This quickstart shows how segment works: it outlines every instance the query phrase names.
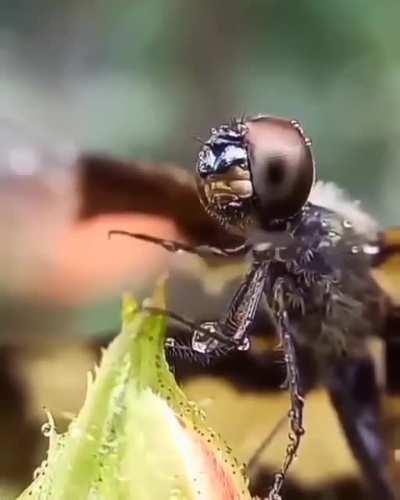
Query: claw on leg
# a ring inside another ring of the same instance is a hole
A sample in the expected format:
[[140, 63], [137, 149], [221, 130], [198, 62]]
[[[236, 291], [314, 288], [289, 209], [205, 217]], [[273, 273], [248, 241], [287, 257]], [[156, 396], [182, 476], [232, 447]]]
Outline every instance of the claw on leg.
[[[150, 306], [142, 308], [144, 310], [154, 314], [166, 316], [182, 326], [191, 334], [192, 342], [196, 340], [204, 343], [208, 343], [213, 340], [223, 346], [233, 348], [240, 348], [242, 344], [237, 341], [233, 338], [227, 335], [225, 335], [220, 327], [218, 322], [206, 322], [198, 324], [187, 319], [169, 310]], [[197, 352], [201, 352], [200, 348]]]

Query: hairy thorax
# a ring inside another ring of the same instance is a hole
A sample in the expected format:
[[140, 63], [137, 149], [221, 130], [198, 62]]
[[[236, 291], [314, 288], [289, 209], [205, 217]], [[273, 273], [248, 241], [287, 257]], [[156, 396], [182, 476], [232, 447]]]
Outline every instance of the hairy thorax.
[[361, 247], [367, 240], [367, 235], [358, 233], [351, 222], [332, 210], [309, 204], [299, 216], [286, 223], [285, 231], [273, 233], [272, 241], [277, 241], [271, 246], [264, 242], [271, 241], [271, 232], [265, 232], [263, 239], [261, 231], [254, 235], [257, 241], [253, 254], [254, 266], [264, 263], [266, 275], [265, 286], [265, 296], [270, 310], [286, 310], [293, 326], [293, 337], [298, 345], [302, 345], [327, 356], [345, 356], [351, 354], [362, 354], [365, 348], [365, 340], [368, 336], [379, 334], [379, 322], [382, 296], [370, 277], [368, 269], [368, 257], [361, 251]]

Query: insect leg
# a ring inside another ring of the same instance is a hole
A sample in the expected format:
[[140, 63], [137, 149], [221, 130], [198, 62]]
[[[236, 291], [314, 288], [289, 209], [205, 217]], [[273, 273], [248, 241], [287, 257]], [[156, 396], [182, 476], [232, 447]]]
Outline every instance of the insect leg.
[[182, 251], [198, 255], [204, 257], [216, 256], [223, 257], [228, 257], [244, 255], [250, 250], [251, 245], [246, 244], [242, 244], [232, 248], [222, 248], [206, 245], [192, 246], [185, 243], [164, 239], [141, 233], [133, 233], [121, 230], [110, 230], [107, 236], [119, 235], [126, 236], [151, 243], [161, 246], [166, 250], [170, 252], [175, 253]]
[[[262, 296], [264, 291], [264, 282], [268, 263], [263, 262], [254, 264], [235, 294], [222, 320], [211, 322], [205, 322], [200, 325], [203, 327], [218, 330], [235, 343], [237, 350], [247, 350], [250, 346], [248, 338], [248, 333], [253, 322]], [[209, 344], [207, 336], [205, 336], [200, 332], [195, 332], [193, 336], [192, 347], [199, 352], [210, 352], [210, 350], [220, 347], [216, 342]]]
[[[219, 355], [232, 350], [247, 350], [250, 345], [247, 335], [256, 315], [257, 309], [264, 290], [264, 283], [267, 263], [255, 263], [236, 293], [225, 315], [221, 320], [196, 323], [186, 319], [170, 311], [152, 307], [144, 308], [153, 313], [165, 315], [175, 321], [191, 334], [191, 348], [194, 352], [207, 355]], [[169, 342], [172, 349], [174, 342], [172, 338]], [[188, 346], [183, 346], [186, 352]], [[179, 341], [175, 345], [179, 348]]]
[[350, 359], [337, 362], [329, 379], [328, 384], [330, 396], [350, 446], [355, 457], [358, 461], [370, 486], [375, 498], [381, 500], [393, 500], [397, 498], [390, 484], [387, 468], [387, 459], [384, 442], [380, 426], [380, 395], [376, 380], [373, 362], [368, 358], [361, 359]]
[[280, 335], [281, 347], [283, 349], [287, 372], [286, 384], [290, 392], [291, 408], [289, 412], [289, 420], [290, 430], [289, 437], [290, 443], [287, 445], [285, 458], [281, 468], [280, 472], [275, 474], [273, 484], [268, 497], [269, 500], [281, 500], [280, 494], [286, 474], [296, 455], [304, 432], [303, 423], [303, 417], [304, 397], [303, 392], [300, 387], [301, 382], [297, 365], [296, 352], [291, 329], [290, 323], [284, 302], [285, 287], [284, 280], [278, 279], [274, 286], [274, 310]]
[[242, 339], [248, 331], [250, 326], [254, 319], [264, 290], [264, 283], [267, 270], [268, 264], [264, 263], [255, 263], [250, 270], [234, 296], [224, 317], [222, 323], [235, 339]]
[[150, 306], [146, 307], [146, 306], [142, 309], [154, 314], [168, 317], [182, 326], [188, 331], [193, 334], [197, 332], [202, 335], [206, 335], [224, 344], [232, 346], [238, 346], [238, 342], [233, 338], [227, 335], [219, 328], [214, 330], [207, 328], [207, 324], [212, 322], [204, 322], [199, 324], [185, 318], [169, 310]]
[[[171, 320], [175, 323], [174, 334], [166, 338], [165, 343], [165, 347], [170, 356], [193, 360], [208, 364], [214, 358], [216, 358], [240, 347], [236, 341], [230, 337], [226, 336], [219, 328], [214, 328], [214, 324], [210, 322], [213, 328], [208, 328], [208, 322], [197, 323], [166, 309], [150, 306], [143, 306], [142, 310], [149, 312], [151, 314], [164, 316]], [[219, 347], [205, 352], [199, 352], [193, 348], [193, 339], [195, 335], [200, 335], [207, 339], [207, 344], [211, 345], [215, 345]]]

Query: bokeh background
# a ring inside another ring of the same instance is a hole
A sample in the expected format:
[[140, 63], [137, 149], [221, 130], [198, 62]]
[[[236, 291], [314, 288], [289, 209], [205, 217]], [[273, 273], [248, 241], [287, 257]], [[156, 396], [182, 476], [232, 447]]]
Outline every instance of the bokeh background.
[[[171, 161], [191, 169], [198, 147], [194, 137], [207, 137], [209, 128], [240, 114], [266, 113], [300, 119], [313, 142], [320, 178], [338, 183], [377, 217], [383, 226], [399, 223], [400, 157], [400, 3], [389, 0], [336, 0], [328, 3], [316, 0], [201, 0], [117, 0], [111, 1], [80, 0], [46, 1], [0, 0], [0, 123], [12, 123], [17, 136], [20, 128], [52, 147], [54, 142], [84, 151], [95, 151], [149, 161]], [[8, 192], [9, 199], [0, 203], [0, 224], [4, 231], [0, 265], [0, 326], [3, 336], [0, 358], [1, 439], [0, 446], [0, 499], [11, 497], [26, 484], [44, 449], [39, 427], [44, 418], [43, 405], [57, 415], [61, 428], [82, 403], [86, 371], [98, 357], [98, 338], [109, 338], [109, 331], [118, 324], [118, 294], [114, 288], [82, 301], [78, 290], [56, 296], [61, 310], [49, 308], [41, 292], [34, 298], [35, 308], [39, 296], [47, 311], [46, 321], [37, 323], [31, 312], [32, 288], [13, 270], [33, 268], [48, 258], [51, 246], [33, 244], [33, 232], [42, 241], [40, 214], [60, 211], [59, 207], [27, 205], [10, 226], [8, 208], [21, 202]], [[321, 455], [321, 433], [311, 438], [305, 455], [311, 457], [299, 475], [311, 492], [301, 498], [338, 498], [325, 485], [356, 474], [356, 468], [336, 431], [327, 431], [333, 441], [326, 445], [327, 452]], [[230, 388], [213, 389], [207, 382], [196, 382], [190, 389], [210, 405], [210, 399], [223, 401], [222, 407], [232, 415], [237, 404], [238, 390]], [[337, 424], [324, 395], [315, 394], [316, 424], [323, 417], [329, 430]], [[257, 412], [251, 399], [248, 414], [241, 414], [231, 430], [215, 405], [210, 411], [233, 440], [244, 420]], [[281, 395], [274, 395], [275, 400], [264, 401], [264, 415], [272, 411], [271, 423], [283, 414], [287, 400]], [[243, 436], [240, 453], [248, 458], [258, 439], [246, 440]], [[81, 248], [82, 262], [89, 260], [102, 249], [95, 246]], [[38, 273], [33, 290], [49, 288]], [[0, 162], [0, 196], [7, 173]], [[19, 245], [18, 234], [26, 234], [31, 235]], [[42, 339], [40, 333], [55, 333], [51, 339]], [[68, 162], [61, 162], [63, 174], [68, 173]], [[139, 221], [151, 233], [151, 222]], [[73, 329], [74, 339], [63, 337]], [[354, 491], [343, 487], [351, 499]], [[74, 313], [64, 311], [73, 303]], [[19, 281], [14, 296], [13, 281]], [[276, 452], [271, 462], [279, 463]], [[264, 417], [260, 416], [260, 435]], [[37, 260], [28, 260], [34, 252]]]
[[193, 136], [206, 137], [210, 127], [240, 114], [268, 113], [299, 118], [313, 140], [321, 177], [338, 182], [356, 197], [363, 199], [384, 223], [394, 223], [398, 216], [397, 193], [399, 169], [400, 102], [398, 96], [400, 72], [400, 49], [398, 27], [400, 8], [397, 2], [364, 0], [325, 2], [302, 0], [294, 2], [273, 0], [209, 1], [197, 2], [180, 0], [114, 1], [40, 1], [2, 0], [0, 21], [0, 104], [2, 116], [10, 117], [46, 133], [50, 130], [74, 141], [82, 147], [145, 158], [176, 161], [191, 167], [197, 148]]

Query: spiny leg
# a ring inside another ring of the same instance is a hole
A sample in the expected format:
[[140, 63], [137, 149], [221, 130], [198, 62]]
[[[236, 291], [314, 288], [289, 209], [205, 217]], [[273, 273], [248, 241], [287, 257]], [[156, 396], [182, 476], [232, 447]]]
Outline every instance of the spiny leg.
[[[171, 319], [180, 325], [193, 336], [196, 334], [206, 336], [211, 340], [214, 340], [231, 347], [240, 347], [240, 343], [230, 336], [226, 335], [220, 326], [218, 322], [207, 322], [197, 323], [187, 319], [169, 310], [150, 306], [144, 306], [142, 309], [152, 314], [165, 316]], [[216, 325], [212, 327], [211, 325]]]
[[152, 307], [144, 308], [156, 314], [162, 314], [169, 317], [183, 326], [191, 332], [192, 346], [193, 350], [200, 353], [208, 354], [221, 348], [232, 347], [238, 350], [247, 350], [249, 346], [248, 334], [258, 308], [259, 303], [264, 291], [264, 283], [267, 266], [267, 263], [255, 263], [252, 267], [235, 294], [224, 317], [220, 320], [214, 321], [205, 321], [200, 323], [196, 323], [186, 319], [170, 311]]
[[224, 350], [216, 351], [208, 354], [200, 353], [193, 350], [191, 343], [191, 340], [186, 337], [181, 337], [169, 336], [165, 342], [165, 347], [168, 359], [172, 362], [177, 359], [190, 361], [190, 362], [204, 366], [208, 365], [222, 356], [233, 350], [232, 346]]
[[133, 233], [121, 230], [110, 230], [107, 236], [120, 235], [125, 236], [144, 241], [158, 245], [170, 252], [175, 253], [182, 251], [198, 255], [202, 257], [218, 256], [219, 257], [230, 257], [244, 255], [250, 250], [251, 246], [245, 243], [232, 248], [222, 248], [206, 245], [193, 246], [188, 244], [171, 240], [168, 240], [141, 233]]
[[[216, 329], [236, 343], [236, 350], [248, 350], [250, 346], [248, 335], [255, 318], [261, 298], [264, 292], [264, 284], [266, 272], [268, 265], [263, 262], [258, 262], [253, 264], [251, 268], [235, 294], [224, 317], [220, 320], [215, 322], [205, 322], [200, 325], [211, 330]], [[195, 332], [193, 336], [192, 346], [194, 350], [199, 352], [208, 353], [221, 347], [217, 342], [210, 343], [208, 337], [200, 332]]]
[[264, 292], [264, 283], [269, 263], [261, 262], [254, 263], [236, 292], [221, 322], [225, 329], [232, 337], [238, 341], [242, 341], [247, 335], [256, 315], [262, 297]]
[[179, 334], [167, 337], [165, 343], [165, 348], [171, 360], [174, 358], [186, 359], [202, 365], [207, 365], [227, 354], [236, 350], [240, 351], [247, 349], [247, 343], [243, 343], [241, 339], [237, 340], [228, 335], [221, 326], [218, 321], [207, 321], [199, 323], [189, 320], [171, 311], [164, 309], [148, 306], [142, 309], [153, 314], [165, 316], [172, 320], [177, 325]]
[[274, 310], [279, 330], [281, 347], [284, 353], [284, 358], [287, 370], [287, 374], [285, 384], [289, 389], [291, 404], [291, 408], [289, 412], [289, 424], [290, 428], [289, 439], [289, 443], [286, 449], [286, 454], [280, 472], [275, 474], [273, 484], [268, 496], [268, 500], [281, 500], [280, 492], [287, 472], [297, 454], [301, 439], [304, 434], [303, 419], [304, 397], [301, 390], [301, 383], [297, 363], [295, 346], [292, 337], [290, 321], [285, 306], [285, 284], [284, 280], [278, 279], [274, 287]]

